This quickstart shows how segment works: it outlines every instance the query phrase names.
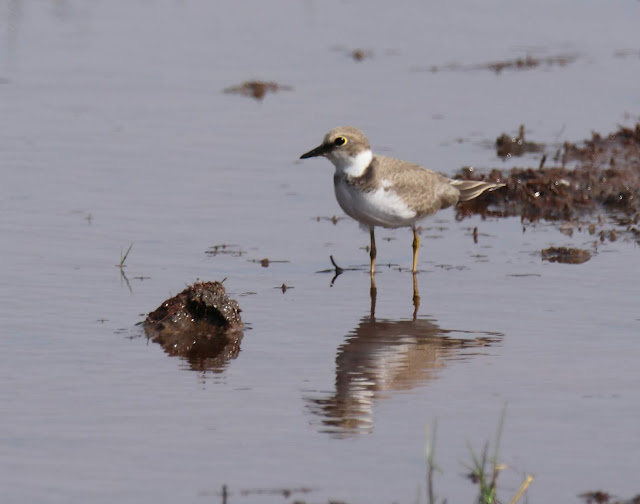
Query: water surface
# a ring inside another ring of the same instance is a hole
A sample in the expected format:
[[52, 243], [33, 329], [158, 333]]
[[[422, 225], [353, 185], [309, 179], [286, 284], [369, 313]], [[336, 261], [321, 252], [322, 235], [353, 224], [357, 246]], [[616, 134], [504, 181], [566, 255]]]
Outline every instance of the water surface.
[[[366, 2], [253, 2], [223, 5], [196, 1], [4, 1], [0, 3], [0, 169], [0, 260], [4, 266], [0, 287], [0, 401], [0, 478], [5, 502], [216, 502], [223, 483], [232, 491], [232, 502], [284, 502], [278, 494], [240, 495], [246, 489], [309, 488], [311, 493], [291, 496], [319, 503], [330, 498], [356, 502], [413, 502], [424, 490], [426, 426], [438, 418], [436, 494], [453, 502], [471, 502], [477, 490], [464, 477], [468, 441], [477, 449], [494, 436], [503, 404], [509, 403], [500, 454], [509, 468], [501, 477], [504, 501], [511, 497], [527, 472], [535, 474], [530, 502], [575, 502], [577, 493], [601, 487], [623, 497], [637, 494], [640, 400], [637, 244], [625, 238], [602, 242], [584, 229], [566, 237], [555, 224], [472, 218], [459, 222], [451, 209], [424, 223], [418, 280], [420, 305], [414, 318], [410, 231], [379, 230], [375, 311], [369, 276], [362, 270], [348, 271], [331, 283], [329, 254], [342, 266], [365, 267], [368, 236], [351, 220], [316, 219], [340, 214], [331, 185], [332, 166], [324, 160], [298, 162], [332, 127], [351, 123], [366, 131], [375, 149], [452, 175], [460, 166], [538, 165], [539, 156], [501, 162], [489, 146], [498, 135], [525, 124], [530, 139], [555, 145], [588, 137], [593, 129], [605, 133], [637, 119], [639, 58], [617, 53], [638, 48], [638, 2], [539, 2], [527, 5], [499, 2], [441, 4]], [[229, 293], [239, 301], [247, 327], [239, 355], [219, 370], [199, 371], [146, 340], [135, 323], [193, 280], [223, 280]], [[428, 65], [471, 65], [527, 56], [576, 55], [572, 64], [519, 71], [426, 71]], [[595, 256], [581, 266], [542, 263], [539, 250], [552, 245], [588, 248]], [[222, 91], [254, 77], [294, 87], [258, 101]], [[132, 242], [123, 277], [115, 266]], [[348, 54], [358, 48], [371, 56], [358, 63]], [[206, 253], [223, 243], [229, 253]]]

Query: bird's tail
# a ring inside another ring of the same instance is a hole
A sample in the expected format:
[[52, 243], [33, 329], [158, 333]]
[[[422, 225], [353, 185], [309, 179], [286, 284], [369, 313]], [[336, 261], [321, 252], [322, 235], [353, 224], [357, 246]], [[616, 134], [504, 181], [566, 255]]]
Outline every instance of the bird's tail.
[[507, 184], [499, 183], [493, 183], [481, 181], [463, 180], [451, 180], [451, 184], [460, 191], [459, 201], [468, 201], [477, 197], [486, 191], [492, 191], [505, 186]]

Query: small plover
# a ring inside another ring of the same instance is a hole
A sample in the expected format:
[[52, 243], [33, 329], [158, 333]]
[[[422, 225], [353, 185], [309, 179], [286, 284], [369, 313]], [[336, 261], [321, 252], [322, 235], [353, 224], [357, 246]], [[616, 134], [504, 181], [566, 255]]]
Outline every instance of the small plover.
[[300, 159], [323, 156], [330, 160], [335, 167], [334, 184], [336, 199], [345, 213], [369, 228], [371, 241], [370, 252], [370, 273], [374, 275], [375, 269], [376, 250], [374, 230], [375, 226], [388, 228], [411, 227], [413, 232], [413, 273], [417, 272], [417, 261], [420, 242], [416, 229], [416, 223], [439, 210], [453, 205], [460, 201], [467, 201], [475, 198], [486, 191], [492, 191], [505, 185], [480, 181], [453, 180], [416, 164], [372, 153], [369, 140], [360, 130], [354, 127], [345, 126], [333, 129], [326, 134], [321, 145], [302, 155]]

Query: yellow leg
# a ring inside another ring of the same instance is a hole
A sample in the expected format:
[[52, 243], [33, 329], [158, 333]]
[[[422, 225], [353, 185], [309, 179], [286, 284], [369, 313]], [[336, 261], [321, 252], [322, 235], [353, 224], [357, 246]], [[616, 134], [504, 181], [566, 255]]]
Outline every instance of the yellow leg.
[[374, 227], [370, 227], [370, 237], [371, 241], [370, 252], [370, 260], [371, 258], [370, 267], [370, 274], [373, 275], [375, 274], [375, 264], [376, 254], [377, 254], [375, 242]]
[[415, 228], [413, 228], [413, 233], [414, 237], [412, 245], [413, 247], [413, 267], [412, 272], [415, 273], [417, 272], [417, 261], [419, 248], [420, 244], [420, 240], [418, 236], [417, 232]]

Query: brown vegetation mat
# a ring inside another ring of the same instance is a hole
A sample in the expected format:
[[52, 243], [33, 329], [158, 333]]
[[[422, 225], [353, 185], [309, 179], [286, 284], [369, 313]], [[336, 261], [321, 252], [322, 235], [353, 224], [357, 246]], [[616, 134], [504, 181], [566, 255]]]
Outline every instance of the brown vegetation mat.
[[494, 169], [487, 175], [479, 174], [468, 168], [462, 169], [455, 178], [470, 180], [486, 180], [507, 184], [504, 188], [488, 193], [484, 197], [458, 205], [458, 219], [474, 213], [492, 216], [519, 216], [524, 220], [572, 220], [599, 209], [616, 212], [619, 222], [640, 237], [638, 226], [640, 210], [640, 122], [632, 128], [621, 127], [618, 131], [605, 136], [594, 133], [591, 139], [581, 144], [566, 143], [555, 157], [556, 166], [545, 168], [543, 159], [540, 168], [514, 168], [508, 171]]

